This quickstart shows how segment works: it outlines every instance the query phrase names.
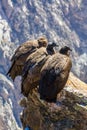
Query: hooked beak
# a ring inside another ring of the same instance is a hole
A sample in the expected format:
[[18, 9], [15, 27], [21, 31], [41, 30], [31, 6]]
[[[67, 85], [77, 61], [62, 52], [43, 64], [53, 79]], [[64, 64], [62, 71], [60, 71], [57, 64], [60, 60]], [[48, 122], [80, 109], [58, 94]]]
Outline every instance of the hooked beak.
[[73, 50], [69, 49], [67, 53], [68, 57], [69, 56], [71, 51]]
[[54, 42], [53, 41], [53, 46], [56, 47], [60, 46], [58, 45]]

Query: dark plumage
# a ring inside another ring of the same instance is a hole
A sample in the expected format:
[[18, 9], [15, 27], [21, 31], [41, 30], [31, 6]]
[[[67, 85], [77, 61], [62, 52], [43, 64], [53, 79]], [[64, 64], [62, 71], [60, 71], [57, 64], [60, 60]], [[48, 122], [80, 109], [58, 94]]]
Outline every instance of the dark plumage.
[[52, 44], [48, 44], [47, 48], [47, 52], [51, 55], [55, 54], [54, 46], [55, 47], [59, 46], [57, 44], [53, 42]]
[[22, 82], [21, 92], [22, 92], [24, 96], [28, 96], [28, 95], [33, 88], [37, 87], [38, 83], [39, 85], [40, 75], [40, 71], [42, 67], [46, 61], [50, 56], [51, 55], [55, 53], [53, 49], [54, 46], [55, 48], [56, 44], [55, 45], [53, 44], [47, 46], [52, 46], [50, 50], [48, 48], [42, 47], [30, 55], [29, 56], [27, 59], [23, 69]]
[[48, 43], [47, 39], [44, 37], [40, 37], [42, 38], [37, 38], [39, 39], [35, 40], [28, 41], [19, 46], [16, 50], [14, 54], [11, 59], [12, 64], [7, 74], [8, 75], [14, 80], [16, 76], [21, 75], [22, 74], [22, 70], [27, 57], [32, 53], [34, 52], [39, 48], [43, 46], [44, 47], [46, 47]]
[[47, 60], [45, 64], [41, 70], [41, 75], [40, 79], [39, 88], [40, 98], [48, 102], [56, 102], [57, 98], [57, 95], [64, 87], [68, 78], [69, 74], [72, 64], [71, 60], [69, 56], [69, 53], [68, 53], [71, 49], [69, 47], [65, 46], [66, 47], [61, 48], [59, 52], [60, 53], [57, 53], [53, 55]]

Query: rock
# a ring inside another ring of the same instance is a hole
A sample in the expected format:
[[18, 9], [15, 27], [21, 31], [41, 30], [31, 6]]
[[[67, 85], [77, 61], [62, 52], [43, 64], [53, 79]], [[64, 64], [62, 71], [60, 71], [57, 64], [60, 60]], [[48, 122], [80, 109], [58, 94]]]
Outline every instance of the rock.
[[[7, 77], [0, 73], [0, 130], [6, 130], [4, 129], [9, 130], [20, 130], [16, 122], [16, 118], [15, 118], [13, 113], [14, 109], [14, 106], [12, 98], [14, 99], [14, 93], [13, 95], [14, 86], [10, 80], [8, 79], [7, 78]], [[17, 105], [16, 101], [14, 102], [16, 105], [16, 112], [17, 110]]]
[[[82, 91], [81, 87], [83, 87], [83, 90], [85, 90], [87, 94], [87, 84], [84, 83], [77, 78], [71, 73], [68, 81], [65, 88], [64, 88], [58, 96], [57, 102], [56, 104], [52, 103], [48, 103], [44, 101], [40, 100], [39, 95], [37, 89], [33, 91], [32, 95], [29, 95], [26, 102], [27, 102], [25, 108], [24, 106], [23, 112], [21, 118], [22, 116], [22, 124], [24, 129], [28, 124], [30, 126], [32, 130], [86, 130], [87, 128], [87, 95], [84, 95], [83, 91]], [[79, 89], [78, 87], [83, 84]], [[75, 91], [78, 89], [80, 91]], [[78, 86], [75, 86], [76, 85]], [[24, 99], [23, 100], [24, 102]]]

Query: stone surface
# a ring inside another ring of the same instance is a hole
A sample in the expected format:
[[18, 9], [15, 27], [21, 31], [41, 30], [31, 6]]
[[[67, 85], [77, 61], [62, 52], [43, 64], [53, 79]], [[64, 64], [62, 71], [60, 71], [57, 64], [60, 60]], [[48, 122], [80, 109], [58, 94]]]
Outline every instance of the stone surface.
[[[14, 88], [14, 86], [11, 81], [6, 78], [3, 74], [0, 74], [0, 130], [6, 130], [4, 129], [9, 130], [14, 130], [12, 129], [17, 130], [19, 130], [18, 126], [16, 122], [16, 117], [15, 119], [16, 114], [15, 117], [13, 113], [14, 108], [14, 104], [13, 99], [14, 101], [15, 94], [13, 93], [12, 92]], [[19, 110], [15, 111], [17, 112]], [[15, 108], [17, 109], [17, 107]], [[15, 103], [16, 105], [16, 102]]]
[[[72, 74], [71, 74], [69, 79], [66, 85], [66, 86], [61, 92], [58, 96], [57, 102], [56, 104], [52, 103], [48, 103], [39, 99], [39, 95], [37, 91], [38, 90], [34, 90], [32, 95], [29, 95], [28, 98], [25, 98], [21, 100], [20, 105], [24, 108], [23, 111], [22, 115], [20, 116], [22, 123], [23, 127], [25, 128], [26, 125], [28, 125], [30, 126], [32, 130], [86, 130], [87, 128], [87, 84], [84, 83], [77, 78]], [[82, 90], [81, 92], [81, 88], [82, 86], [84, 91], [85, 89], [85, 96], [84, 94]], [[78, 90], [80, 91], [77, 91], [78, 86], [79, 88], [78, 84], [81, 86]]]

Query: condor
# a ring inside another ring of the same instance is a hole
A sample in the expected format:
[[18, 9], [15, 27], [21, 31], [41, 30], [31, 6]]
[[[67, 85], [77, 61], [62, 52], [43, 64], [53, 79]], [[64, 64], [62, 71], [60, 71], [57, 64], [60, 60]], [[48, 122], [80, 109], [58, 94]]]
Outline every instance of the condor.
[[16, 50], [14, 54], [11, 59], [11, 61], [12, 63], [10, 68], [7, 74], [8, 75], [13, 79], [14, 82], [15, 77], [22, 74], [22, 70], [27, 57], [32, 53], [36, 51], [38, 48], [42, 47], [46, 47], [48, 43], [47, 39], [45, 37], [41, 37], [36, 40], [34, 40], [28, 41], [19, 46]]
[[62, 48], [61, 48], [59, 52], [60, 53], [57, 53], [53, 55], [48, 59], [44, 65], [41, 70], [41, 75], [40, 79], [39, 88], [40, 98], [50, 103], [52, 102], [56, 102], [57, 98], [57, 94], [63, 89], [67, 81], [69, 75], [70, 69], [71, 71], [72, 64], [71, 60], [69, 56], [70, 53], [68, 53], [72, 50], [68, 47], [66, 46]]

